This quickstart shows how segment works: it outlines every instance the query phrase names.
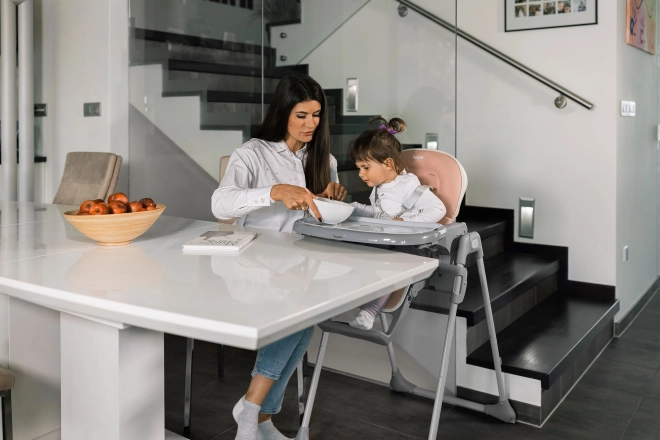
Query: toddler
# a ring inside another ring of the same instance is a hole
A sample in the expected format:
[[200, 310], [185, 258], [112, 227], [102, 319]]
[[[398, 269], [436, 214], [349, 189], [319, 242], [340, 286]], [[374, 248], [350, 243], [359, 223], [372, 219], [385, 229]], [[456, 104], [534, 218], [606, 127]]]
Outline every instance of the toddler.
[[[398, 118], [394, 118], [388, 121], [381, 117], [376, 117], [372, 121], [382, 122], [379, 128], [367, 130], [357, 138], [349, 154], [359, 169], [359, 176], [367, 185], [373, 188], [370, 198], [371, 205], [364, 205], [356, 202], [352, 203], [356, 208], [355, 215], [404, 221], [436, 223], [445, 216], [446, 209], [442, 201], [426, 187], [412, 208], [407, 210], [402, 206], [415, 192], [421, 184], [416, 175], [406, 172], [400, 158], [402, 147], [395, 135], [405, 130], [406, 126], [404, 121]], [[371, 330], [375, 319], [393, 294], [389, 294], [363, 305], [360, 311], [349, 323], [352, 327], [364, 330]]]

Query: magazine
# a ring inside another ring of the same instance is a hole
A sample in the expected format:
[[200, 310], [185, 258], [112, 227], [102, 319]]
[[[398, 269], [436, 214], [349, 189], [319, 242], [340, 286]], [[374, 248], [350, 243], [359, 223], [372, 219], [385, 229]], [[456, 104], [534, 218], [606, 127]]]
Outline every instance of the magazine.
[[241, 232], [219, 231], [209, 231], [183, 245], [184, 252], [203, 252], [234, 253], [241, 250], [258, 235], [254, 232]]

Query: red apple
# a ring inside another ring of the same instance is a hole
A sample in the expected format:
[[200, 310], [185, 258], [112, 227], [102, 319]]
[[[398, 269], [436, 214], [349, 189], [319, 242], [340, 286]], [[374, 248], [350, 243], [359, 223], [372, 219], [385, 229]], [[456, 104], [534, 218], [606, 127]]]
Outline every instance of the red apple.
[[123, 203], [128, 204], [129, 200], [126, 194], [119, 192], [117, 193], [111, 194], [108, 198], [108, 203], [112, 202], [116, 200], [122, 201]]
[[89, 214], [92, 215], [102, 215], [109, 214], [110, 211], [107, 205], [99, 203], [98, 204], [94, 204], [90, 209]]
[[144, 209], [141, 203], [137, 201], [133, 201], [128, 204], [129, 208], [129, 212], [139, 212], [140, 209]]

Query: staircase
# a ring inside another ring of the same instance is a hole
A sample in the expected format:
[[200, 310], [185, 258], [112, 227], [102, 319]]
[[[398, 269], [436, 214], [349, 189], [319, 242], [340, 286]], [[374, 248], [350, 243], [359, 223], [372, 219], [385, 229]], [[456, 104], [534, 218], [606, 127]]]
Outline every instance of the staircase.
[[[520, 421], [540, 426], [569, 392], [612, 338], [614, 316], [619, 309], [619, 302], [614, 297], [614, 287], [574, 282], [567, 280], [569, 249], [561, 247], [515, 243], [513, 239], [513, 211], [464, 206], [458, 220], [467, 223], [469, 230], [480, 233], [484, 245], [486, 269], [503, 370], [508, 377], [512, 403]], [[485, 403], [497, 402], [495, 386], [484, 387], [482, 380], [493, 376], [494, 369], [481, 292], [476, 270], [469, 271], [467, 295], [458, 310], [458, 315], [464, 319], [465, 339], [465, 360], [457, 358], [456, 392], [458, 396]], [[410, 307], [435, 313], [447, 313], [448, 300], [423, 290]], [[527, 397], [526, 401], [516, 400], [517, 395]]]

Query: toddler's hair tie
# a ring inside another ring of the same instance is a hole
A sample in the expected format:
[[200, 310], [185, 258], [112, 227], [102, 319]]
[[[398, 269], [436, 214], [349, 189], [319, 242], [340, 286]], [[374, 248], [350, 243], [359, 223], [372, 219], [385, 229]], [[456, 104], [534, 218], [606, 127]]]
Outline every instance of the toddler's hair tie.
[[389, 133], [393, 135], [396, 135], [397, 133], [397, 131], [393, 129], [388, 128], [385, 124], [381, 124], [379, 127], [379, 129], [385, 130]]

